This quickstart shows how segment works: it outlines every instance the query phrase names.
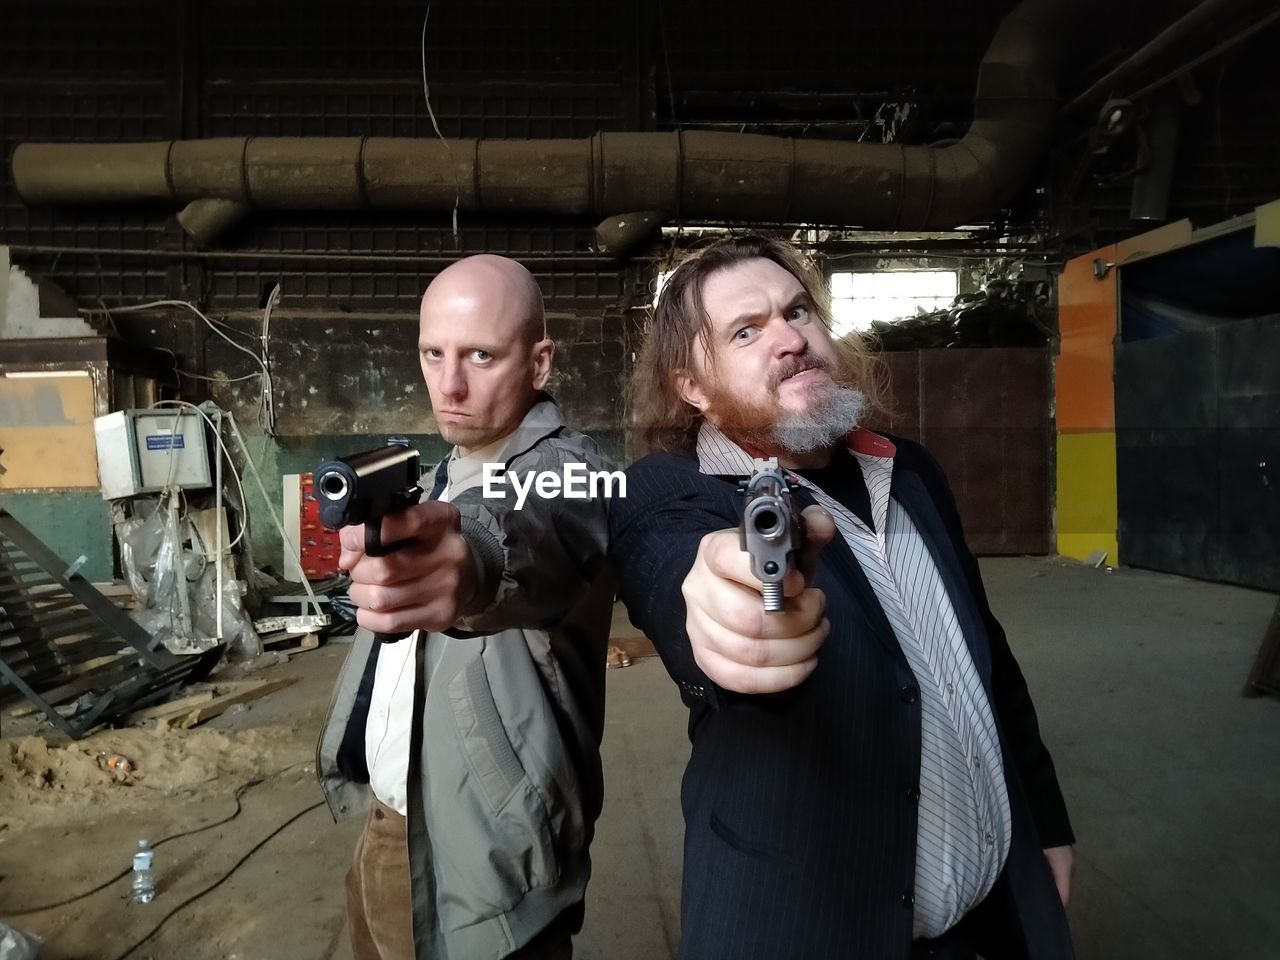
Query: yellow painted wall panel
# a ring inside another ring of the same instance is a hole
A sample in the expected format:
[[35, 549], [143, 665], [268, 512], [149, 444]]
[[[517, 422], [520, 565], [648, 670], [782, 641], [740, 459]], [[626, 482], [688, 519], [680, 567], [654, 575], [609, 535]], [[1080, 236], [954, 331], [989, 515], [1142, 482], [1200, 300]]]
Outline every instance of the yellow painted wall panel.
[[1280, 246], [1280, 200], [1276, 200], [1256, 208], [1255, 219], [1255, 234], [1254, 243], [1255, 247], [1275, 247]]
[[1060, 434], [1057, 445], [1057, 494], [1056, 525], [1058, 553], [1082, 560], [1095, 550], [1106, 550], [1110, 564], [1118, 563], [1116, 468], [1116, 440], [1114, 431], [1100, 431], [1091, 433]]
[[0, 376], [0, 465], [0, 490], [94, 488], [99, 487], [94, 429], [95, 398], [92, 378], [85, 373], [46, 377], [24, 377]]

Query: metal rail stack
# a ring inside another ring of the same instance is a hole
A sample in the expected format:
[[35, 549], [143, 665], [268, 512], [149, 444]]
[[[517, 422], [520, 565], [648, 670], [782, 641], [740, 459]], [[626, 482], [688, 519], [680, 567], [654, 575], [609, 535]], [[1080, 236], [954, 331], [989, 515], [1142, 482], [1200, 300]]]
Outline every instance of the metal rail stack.
[[205, 677], [221, 654], [221, 646], [192, 657], [172, 654], [84, 578], [66, 571], [66, 563], [4, 509], [0, 508], [0, 697], [8, 685], [20, 693], [55, 726], [76, 740], [96, 726], [115, 722], [132, 711], [167, 699], [178, 687]]

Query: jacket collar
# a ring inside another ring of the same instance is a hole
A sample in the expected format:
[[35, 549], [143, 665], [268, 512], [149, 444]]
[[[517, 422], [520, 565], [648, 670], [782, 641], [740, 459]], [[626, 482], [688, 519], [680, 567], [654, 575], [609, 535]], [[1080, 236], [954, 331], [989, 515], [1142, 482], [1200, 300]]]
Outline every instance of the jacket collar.
[[539, 400], [526, 414], [519, 427], [511, 434], [498, 457], [503, 463], [508, 464], [517, 457], [531, 449], [542, 440], [561, 431], [564, 426], [559, 406], [552, 396], [544, 391], [539, 393]]
[[[753, 473], [755, 456], [729, 438], [715, 426], [704, 420], [699, 429], [695, 450], [701, 474], [721, 476], [747, 476]], [[844, 442], [852, 453], [892, 459], [896, 453], [896, 446], [889, 440], [865, 428], [858, 427], [845, 436]]]

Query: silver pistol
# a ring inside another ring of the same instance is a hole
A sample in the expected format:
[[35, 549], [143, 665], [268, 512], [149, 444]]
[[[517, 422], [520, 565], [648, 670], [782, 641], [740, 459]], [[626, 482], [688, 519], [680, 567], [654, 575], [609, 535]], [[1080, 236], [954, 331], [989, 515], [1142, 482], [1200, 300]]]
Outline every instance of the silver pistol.
[[783, 582], [788, 572], [795, 567], [797, 555], [804, 543], [803, 526], [795, 507], [788, 483], [775, 458], [765, 460], [755, 459], [753, 475], [741, 484], [745, 502], [740, 532], [741, 548], [749, 554], [752, 573], [761, 581], [764, 611], [779, 614], [784, 608]]

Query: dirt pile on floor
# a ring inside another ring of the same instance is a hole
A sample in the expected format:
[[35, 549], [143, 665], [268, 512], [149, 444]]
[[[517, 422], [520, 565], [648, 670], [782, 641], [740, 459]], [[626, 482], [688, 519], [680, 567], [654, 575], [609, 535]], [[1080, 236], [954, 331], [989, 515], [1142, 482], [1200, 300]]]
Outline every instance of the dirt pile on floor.
[[[192, 796], [202, 793], [228, 794], [245, 782], [312, 758], [314, 741], [297, 730], [280, 726], [228, 731], [209, 729], [159, 731], [140, 729], [104, 730], [79, 741], [57, 744], [35, 735], [0, 742], [0, 824], [29, 825], [55, 820], [64, 823], [81, 815], [98, 817], [108, 812], [104, 807], [131, 809], [170, 796]], [[112, 756], [127, 758], [128, 775], [108, 763]]]

